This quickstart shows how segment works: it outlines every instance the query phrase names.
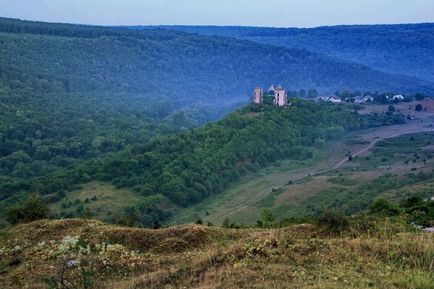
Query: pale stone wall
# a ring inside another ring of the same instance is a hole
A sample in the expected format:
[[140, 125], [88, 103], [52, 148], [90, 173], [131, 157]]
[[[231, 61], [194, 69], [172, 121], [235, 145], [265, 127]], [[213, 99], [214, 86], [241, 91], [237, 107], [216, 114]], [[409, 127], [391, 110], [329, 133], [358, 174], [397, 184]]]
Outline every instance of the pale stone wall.
[[263, 89], [261, 88], [257, 88], [254, 90], [253, 97], [253, 103], [258, 104], [262, 104], [263, 100]]
[[287, 104], [287, 95], [285, 90], [283, 89], [277, 89], [279, 90], [275, 90], [274, 104], [277, 106], [286, 106]]

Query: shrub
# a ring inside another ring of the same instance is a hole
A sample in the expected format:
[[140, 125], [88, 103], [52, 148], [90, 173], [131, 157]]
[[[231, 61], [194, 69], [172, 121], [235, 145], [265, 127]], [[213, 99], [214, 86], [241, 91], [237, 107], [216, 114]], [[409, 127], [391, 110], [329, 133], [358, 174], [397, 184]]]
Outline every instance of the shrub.
[[374, 200], [369, 209], [369, 211], [373, 214], [379, 215], [385, 217], [397, 216], [401, 214], [403, 211], [399, 206], [391, 202], [384, 198], [378, 198]]
[[262, 217], [261, 222], [263, 227], [266, 228], [270, 228], [274, 226], [276, 219], [273, 215], [270, 210], [266, 209], [264, 209], [262, 213]]
[[412, 196], [403, 201], [401, 205], [404, 208], [411, 208], [419, 205], [423, 203], [424, 202], [423, 199], [418, 196]]
[[348, 229], [350, 223], [348, 217], [343, 214], [340, 212], [335, 211], [331, 210], [327, 210], [318, 214], [315, 220], [318, 225], [326, 227], [331, 233], [341, 233], [347, 229]]
[[8, 222], [12, 224], [15, 224], [23, 222], [29, 222], [34, 221], [39, 219], [43, 219], [47, 217], [49, 213], [48, 209], [41, 197], [36, 195], [32, 195], [26, 200], [21, 204], [17, 204], [7, 209], [5, 213], [5, 217]]
[[203, 225], [203, 221], [199, 216], [196, 221], [196, 224], [201, 225]]
[[227, 217], [226, 217], [223, 222], [222, 225], [224, 228], [229, 228], [230, 226], [230, 219]]
[[368, 214], [361, 214], [352, 219], [351, 226], [353, 233], [360, 234], [368, 234], [368, 233], [376, 231], [377, 225], [379, 221], [379, 219], [372, 215]]

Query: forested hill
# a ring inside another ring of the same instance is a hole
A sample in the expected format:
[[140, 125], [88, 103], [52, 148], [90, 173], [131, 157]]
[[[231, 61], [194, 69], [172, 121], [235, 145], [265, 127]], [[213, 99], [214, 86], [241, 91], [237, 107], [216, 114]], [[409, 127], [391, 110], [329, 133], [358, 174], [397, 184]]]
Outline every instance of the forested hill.
[[378, 25], [330, 26], [307, 29], [285, 28], [233, 27], [193, 26], [169, 26], [165, 28], [180, 30], [192, 33], [198, 33], [209, 36], [217, 35], [249, 40], [261, 43], [277, 45], [289, 48], [300, 48], [336, 57], [343, 60], [348, 60], [385, 72], [412, 76], [434, 82], [434, 34], [434, 23], [426, 23], [424, 24]]
[[2, 204], [10, 204], [17, 192], [37, 192], [47, 196], [52, 196], [75, 188], [77, 184], [86, 183], [93, 180], [111, 182], [119, 188], [124, 188], [136, 192], [142, 200], [136, 204], [129, 204], [128, 218], [143, 225], [150, 226], [168, 216], [171, 209], [196, 203], [211, 195], [220, 193], [230, 184], [249, 171], [255, 171], [274, 161], [284, 159], [310, 159], [313, 155], [313, 146], [320, 146], [327, 140], [337, 138], [347, 129], [354, 129], [366, 126], [367, 122], [348, 106], [315, 103], [310, 101], [294, 100], [294, 107], [278, 108], [271, 105], [259, 106], [249, 106], [230, 115], [219, 122], [158, 139], [143, 145], [137, 145], [112, 155], [93, 160], [65, 171], [58, 171], [42, 178], [3, 181], [0, 188]]
[[160, 29], [153, 29], [142, 31], [128, 29], [42, 23], [7, 19], [1, 18], [0, 23], [0, 67], [2, 71], [12, 68], [26, 74], [38, 74], [40, 78], [54, 77], [70, 91], [84, 93], [94, 92], [115, 95], [122, 93], [122, 98], [126, 101], [133, 96], [137, 98], [164, 98], [176, 103], [189, 105], [193, 103], [219, 105], [247, 100], [252, 88], [257, 85], [268, 86], [272, 83], [279, 83], [292, 90], [315, 88], [324, 93], [331, 93], [343, 89], [408, 92], [433, 92], [433, 84], [401, 76], [382, 73], [360, 65], [337, 60], [333, 58], [299, 49], [290, 49], [230, 38], [210, 37]]

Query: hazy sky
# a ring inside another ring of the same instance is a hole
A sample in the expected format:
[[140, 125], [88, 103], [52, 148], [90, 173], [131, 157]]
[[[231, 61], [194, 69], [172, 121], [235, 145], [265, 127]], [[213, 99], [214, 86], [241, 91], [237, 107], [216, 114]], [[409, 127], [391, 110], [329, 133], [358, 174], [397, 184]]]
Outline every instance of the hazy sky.
[[0, 16], [42, 21], [110, 25], [161, 25], [165, 24], [220, 25], [239, 25], [293, 27], [308, 27], [324, 25], [346, 24], [401, 23], [434, 22], [434, 0], [0, 0]]

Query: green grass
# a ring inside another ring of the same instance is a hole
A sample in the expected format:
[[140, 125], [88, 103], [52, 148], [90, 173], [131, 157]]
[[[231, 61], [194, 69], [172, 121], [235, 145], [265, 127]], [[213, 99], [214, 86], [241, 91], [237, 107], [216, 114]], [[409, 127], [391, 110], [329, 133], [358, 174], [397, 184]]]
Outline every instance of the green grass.
[[281, 219], [288, 218], [306, 217], [314, 215], [320, 211], [330, 207], [339, 207], [340, 200], [349, 193], [349, 190], [339, 187], [332, 187], [321, 191], [311, 197], [307, 197], [299, 202], [287, 203], [278, 206], [271, 212]]
[[102, 220], [109, 221], [114, 217], [117, 217], [123, 214], [124, 208], [136, 203], [140, 200], [140, 196], [131, 191], [124, 189], [118, 189], [109, 183], [97, 182], [93, 182], [83, 185], [81, 189], [74, 191], [68, 193], [66, 197], [57, 202], [50, 205], [49, 207], [52, 212], [58, 212], [59, 217], [72, 215], [77, 216], [81, 215], [76, 211], [81, 205], [85, 211], [88, 210], [92, 217]]
[[327, 181], [333, 184], [336, 184], [344, 186], [353, 186], [358, 184], [359, 183], [357, 180], [344, 177], [340, 176], [341, 177], [336, 177], [328, 179]]
[[[205, 221], [211, 221], [212, 223], [221, 224], [223, 220], [227, 217], [238, 223], [253, 223], [259, 219], [263, 208], [267, 203], [270, 204], [272, 200], [282, 191], [278, 189], [286, 186], [292, 181], [289, 175], [295, 171], [310, 167], [316, 164], [325, 157], [325, 150], [316, 150], [314, 158], [304, 161], [300, 161], [288, 160], [279, 162], [278, 166], [272, 165], [259, 171], [256, 173], [252, 173], [244, 177], [237, 183], [221, 194], [210, 197], [196, 205], [181, 209], [169, 220], [168, 224], [178, 224], [195, 222], [199, 217]], [[254, 209], [245, 214], [232, 213], [232, 211], [243, 204], [254, 202]], [[207, 211], [210, 216], [205, 216]]]
[[376, 145], [372, 150], [372, 154], [366, 156], [355, 158], [354, 162], [358, 164], [363, 169], [375, 169], [381, 166], [392, 166], [401, 163], [409, 166], [422, 163], [425, 160], [431, 160], [434, 156], [434, 147], [430, 147], [434, 142], [434, 134], [430, 133], [421, 133], [419, 134], [407, 135], [391, 139], [384, 140]]
[[350, 139], [346, 141], [345, 140], [345, 144], [350, 145], [368, 145], [369, 143], [369, 141], [359, 139], [355, 138], [351, 138], [353, 139]]
[[414, 174], [409, 174], [398, 177], [394, 175], [388, 174], [378, 177], [367, 183], [361, 183], [356, 186], [349, 187], [345, 185], [335, 186], [321, 190], [312, 196], [303, 199], [296, 203], [286, 203], [276, 207], [272, 212], [280, 218], [306, 217], [327, 209], [339, 210], [347, 214], [354, 214], [367, 209], [370, 203], [376, 198], [382, 196], [399, 202], [411, 196], [418, 196], [424, 198], [431, 198], [434, 194], [434, 173], [420, 175]]
[[279, 188], [277, 189], [273, 189], [273, 191], [267, 196], [259, 202], [258, 203], [258, 207], [263, 208], [269, 208], [273, 206], [275, 202], [277, 196], [284, 192], [285, 189], [283, 188]]
[[[198, 204], [191, 207], [179, 210], [170, 220], [169, 224], [177, 224], [195, 222], [199, 217], [205, 222], [220, 224], [227, 217], [236, 223], [251, 224], [259, 220], [263, 209], [271, 208], [273, 214], [280, 218], [303, 217], [327, 208], [337, 208], [351, 213], [364, 209], [375, 197], [383, 195], [393, 199], [392, 187], [398, 195], [407, 196], [413, 194], [406, 187], [413, 186], [418, 183], [409, 178], [400, 182], [403, 187], [396, 186], [395, 176], [382, 176], [388, 172], [387, 167], [402, 168], [402, 174], [411, 172], [412, 167], [417, 166], [416, 174], [424, 166], [423, 159], [427, 158], [427, 165], [430, 169], [434, 165], [429, 157], [432, 153], [430, 142], [434, 143], [434, 133], [420, 133], [386, 140], [378, 143], [367, 156], [359, 156], [351, 162], [335, 171], [330, 171], [319, 174], [327, 178], [323, 187], [312, 187], [311, 184], [317, 176], [307, 176], [295, 180], [292, 176], [295, 172], [304, 170], [308, 171], [326, 157], [330, 146], [317, 151], [315, 159], [302, 162], [286, 161], [280, 162], [263, 169], [256, 173], [250, 174], [218, 196], [213, 196]], [[307, 193], [299, 190], [296, 201], [277, 203], [278, 198], [288, 190], [293, 189], [298, 186]], [[353, 144], [357, 138], [356, 133], [350, 133], [340, 142]], [[363, 181], [358, 179], [361, 173], [372, 173], [372, 176]], [[405, 164], [405, 160], [414, 158], [416, 153], [419, 157], [416, 163]], [[430, 195], [430, 191], [420, 192], [421, 188], [417, 193], [426, 197]]]

